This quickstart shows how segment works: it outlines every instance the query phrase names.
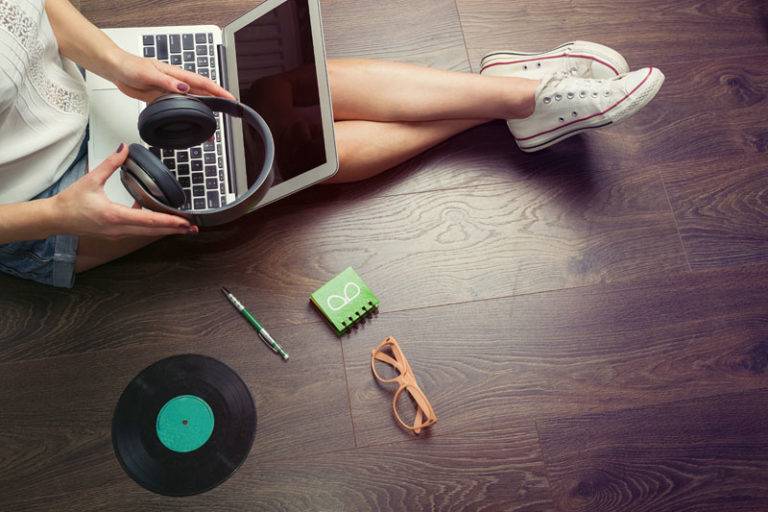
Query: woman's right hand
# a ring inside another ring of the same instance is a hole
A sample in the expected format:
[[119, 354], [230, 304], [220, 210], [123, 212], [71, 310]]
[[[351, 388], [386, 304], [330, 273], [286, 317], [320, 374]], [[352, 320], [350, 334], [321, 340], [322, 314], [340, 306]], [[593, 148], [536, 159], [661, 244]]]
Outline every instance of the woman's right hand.
[[131, 208], [112, 202], [107, 196], [104, 190], [104, 185], [109, 177], [121, 166], [128, 154], [127, 146], [121, 144], [117, 152], [107, 158], [103, 162], [53, 198], [59, 222], [57, 232], [78, 235], [114, 239], [132, 236], [143, 236], [156, 237], [173, 234], [189, 234], [198, 232], [198, 228], [183, 217], [141, 209], [136, 206]]

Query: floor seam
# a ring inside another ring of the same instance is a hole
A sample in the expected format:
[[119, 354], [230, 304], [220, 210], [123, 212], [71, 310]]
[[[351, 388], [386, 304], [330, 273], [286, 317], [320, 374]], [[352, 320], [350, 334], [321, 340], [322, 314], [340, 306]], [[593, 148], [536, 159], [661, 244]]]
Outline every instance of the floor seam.
[[657, 173], [666, 198], [675, 227], [677, 235], [689, 273], [693, 273], [692, 265], [691, 265], [686, 246], [682, 237], [678, 220], [673, 206], [671, 200], [661, 169], [657, 169]]
[[469, 73], [474, 73], [474, 71], [470, 57], [466, 38], [466, 34], [464, 28], [460, 9], [458, 4], [458, 0], [453, 1], [455, 8], [461, 34], [462, 34], [462, 40], [469, 69]]
[[550, 501], [557, 511], [561, 510], [558, 504], [557, 498], [557, 494], [554, 487], [548, 462], [544, 453], [544, 446], [541, 440], [541, 435], [539, 425], [539, 418], [533, 418], [533, 424], [539, 451], [540, 458], [542, 462], [544, 470], [544, 475], [548, 486], [550, 497]]
[[345, 382], [345, 386], [347, 391], [348, 405], [351, 425], [352, 427], [353, 440], [354, 448], [358, 448], [354, 418], [352, 410], [352, 404], [351, 395], [347, 371], [345, 354], [343, 344], [344, 346], [343, 340], [340, 340], [340, 344], [342, 359], [342, 367], [344, 374]]

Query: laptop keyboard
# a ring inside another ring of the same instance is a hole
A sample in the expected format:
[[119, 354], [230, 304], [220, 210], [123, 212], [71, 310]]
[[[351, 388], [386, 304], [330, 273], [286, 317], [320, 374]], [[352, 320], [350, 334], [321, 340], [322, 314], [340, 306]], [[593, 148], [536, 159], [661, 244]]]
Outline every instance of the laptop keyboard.
[[[184, 191], [185, 199], [184, 210], [203, 210], [223, 206], [234, 197], [228, 193], [227, 181], [228, 177], [224, 155], [221, 127], [222, 113], [216, 113], [217, 128], [215, 134], [203, 144], [182, 150], [171, 150], [152, 147], [149, 148], [176, 177]], [[143, 52], [144, 56], [182, 67], [188, 71], [194, 72], [218, 82], [218, 70], [212, 33], [179, 33], [177, 34], [148, 34], [142, 36]]]

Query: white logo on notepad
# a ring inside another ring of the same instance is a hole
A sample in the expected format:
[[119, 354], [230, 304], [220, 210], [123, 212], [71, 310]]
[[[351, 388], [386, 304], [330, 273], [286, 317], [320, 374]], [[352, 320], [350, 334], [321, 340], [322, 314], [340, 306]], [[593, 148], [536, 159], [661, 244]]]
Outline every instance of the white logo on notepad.
[[[353, 300], [360, 295], [361, 291], [359, 286], [353, 282], [348, 282], [343, 289], [343, 296], [339, 295], [330, 295], [327, 299], [327, 304], [330, 309], [334, 311], [338, 311], [347, 305]], [[354, 288], [354, 293], [350, 296], [349, 288]], [[331, 304], [333, 299], [337, 305]]]

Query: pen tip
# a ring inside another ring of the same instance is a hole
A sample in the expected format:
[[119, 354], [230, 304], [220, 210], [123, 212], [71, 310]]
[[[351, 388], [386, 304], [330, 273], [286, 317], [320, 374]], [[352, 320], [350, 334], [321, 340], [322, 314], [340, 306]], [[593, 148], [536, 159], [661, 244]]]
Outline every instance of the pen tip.
[[226, 297], [226, 295], [230, 295], [230, 294], [229, 290], [225, 287], [221, 287], [222, 294], [223, 293]]

